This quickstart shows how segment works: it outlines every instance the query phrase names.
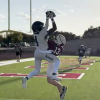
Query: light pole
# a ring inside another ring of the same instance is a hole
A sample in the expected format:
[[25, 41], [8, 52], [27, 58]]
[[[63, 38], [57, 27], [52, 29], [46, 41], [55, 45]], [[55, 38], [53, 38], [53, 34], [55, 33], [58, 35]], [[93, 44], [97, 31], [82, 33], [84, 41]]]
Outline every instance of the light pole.
[[[8, 32], [10, 29], [10, 0], [8, 0]], [[30, 0], [30, 34], [32, 32], [31, 28], [32, 22], [32, 0]]]
[[10, 29], [10, 0], [8, 0], [8, 32]]
[[31, 28], [32, 22], [32, 0], [30, 0], [30, 34], [32, 32]]

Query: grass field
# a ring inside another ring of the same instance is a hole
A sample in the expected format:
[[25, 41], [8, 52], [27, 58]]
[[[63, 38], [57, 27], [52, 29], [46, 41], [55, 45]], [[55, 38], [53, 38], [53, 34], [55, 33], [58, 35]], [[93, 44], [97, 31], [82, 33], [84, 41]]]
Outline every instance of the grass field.
[[[59, 94], [56, 88], [56, 87], [53, 86], [47, 83], [46, 79], [47, 78], [42, 76], [45, 75], [46, 75], [47, 63], [48, 62], [44, 61], [42, 63], [41, 74], [40, 72], [41, 78], [40, 76], [32, 78], [33, 79], [28, 80], [27, 88], [25, 89], [22, 88], [21, 79], [22, 75], [26, 75], [33, 70], [34, 70], [34, 59], [33, 61], [31, 60], [32, 61], [27, 61], [23, 62], [10, 64], [6, 65], [0, 66], [0, 100], [59, 100]], [[100, 58], [98, 57], [94, 57], [83, 59], [83, 66], [82, 64], [80, 68], [75, 68], [77, 69], [70, 70], [70, 68], [76, 67], [78, 63], [77, 60], [78, 57], [71, 56], [73, 57], [67, 56], [61, 56], [61, 64], [59, 70], [59, 77], [65, 78], [60, 83], [68, 87], [68, 91], [67, 92], [64, 100], [100, 100], [100, 93], [99, 95], [100, 87], [100, 82], [99, 78], [100, 74]], [[2, 63], [4, 62], [0, 62], [0, 64]], [[93, 62], [94, 61], [96, 62]], [[18, 74], [19, 73], [21, 74]]]

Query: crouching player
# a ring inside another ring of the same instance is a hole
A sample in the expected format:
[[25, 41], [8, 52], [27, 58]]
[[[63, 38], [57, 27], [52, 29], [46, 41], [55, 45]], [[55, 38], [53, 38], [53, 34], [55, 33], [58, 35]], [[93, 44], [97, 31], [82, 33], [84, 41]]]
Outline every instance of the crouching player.
[[84, 45], [81, 45], [79, 49], [78, 50], [79, 59], [78, 57], [79, 66], [80, 66], [84, 55], [85, 55], [85, 52]]
[[[48, 83], [53, 85], [56, 86], [60, 94], [60, 100], [63, 100], [65, 96], [66, 90], [67, 92], [67, 87], [65, 86], [63, 86], [60, 84], [61, 83], [55, 80], [52, 80], [51, 78], [54, 68], [54, 63], [52, 62], [48, 62], [47, 75], [47, 79]], [[63, 49], [63, 46], [66, 42], [66, 40], [64, 36], [59, 34], [56, 39], [56, 41], [50, 40], [48, 42], [49, 50], [52, 50], [52, 54], [56, 56], [57, 56], [62, 53]]]

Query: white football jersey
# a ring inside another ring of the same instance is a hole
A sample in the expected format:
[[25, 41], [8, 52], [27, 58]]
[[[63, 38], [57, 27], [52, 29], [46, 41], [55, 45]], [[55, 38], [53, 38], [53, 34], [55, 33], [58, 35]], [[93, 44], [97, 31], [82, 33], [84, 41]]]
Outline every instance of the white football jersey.
[[38, 33], [40, 34], [34, 34], [35, 44], [35, 48], [41, 50], [47, 50], [48, 48], [48, 38], [46, 39], [43, 38], [47, 35], [47, 30], [48, 29], [44, 28]]
[[91, 50], [91, 48], [89, 48], [86, 50], [90, 52]]

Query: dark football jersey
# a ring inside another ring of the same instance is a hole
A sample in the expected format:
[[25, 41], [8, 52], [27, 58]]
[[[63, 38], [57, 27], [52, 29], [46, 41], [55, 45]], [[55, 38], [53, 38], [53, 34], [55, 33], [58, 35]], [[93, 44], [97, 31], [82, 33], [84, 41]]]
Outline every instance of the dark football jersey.
[[80, 57], [83, 57], [85, 53], [85, 49], [78, 49], [78, 53]]
[[58, 46], [54, 41], [50, 40], [48, 40], [48, 48], [49, 46], [48, 50], [52, 50], [53, 51], [52, 54], [56, 55], [56, 56], [62, 53], [63, 49], [63, 46]]

